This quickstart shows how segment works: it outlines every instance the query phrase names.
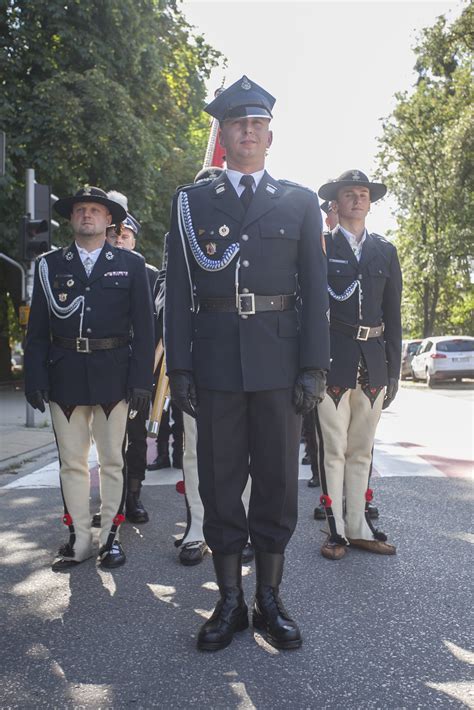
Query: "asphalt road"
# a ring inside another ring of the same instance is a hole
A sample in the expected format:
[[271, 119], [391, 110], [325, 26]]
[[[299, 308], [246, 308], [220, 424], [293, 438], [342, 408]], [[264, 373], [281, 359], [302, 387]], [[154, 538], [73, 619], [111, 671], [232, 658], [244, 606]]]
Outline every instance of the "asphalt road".
[[[440, 468], [440, 476], [404, 474], [404, 458], [388, 455], [397, 473], [384, 472], [372, 482], [381, 513], [380, 526], [398, 546], [398, 554], [390, 559], [351, 549], [341, 562], [326, 561], [318, 552], [324, 537], [311, 515], [320, 493], [300, 481], [300, 520], [288, 550], [282, 597], [302, 629], [305, 645], [295, 652], [277, 652], [249, 630], [238, 635], [229, 648], [212, 655], [195, 650], [196, 631], [217, 600], [211, 558], [196, 568], [180, 567], [172, 540], [184, 527], [184, 503], [172, 485], [148, 485], [143, 495], [153, 519], [141, 527], [124, 524], [122, 538], [129, 560], [124, 567], [110, 573], [100, 570], [92, 559], [70, 573], [54, 574], [49, 569], [52, 555], [64, 537], [58, 488], [0, 488], [0, 553], [2, 560], [1, 594], [0, 708], [137, 708], [244, 710], [251, 709], [397, 709], [474, 707], [472, 624], [472, 482], [460, 475], [464, 469]], [[410, 443], [432, 452], [434, 446], [453, 458], [450, 441], [464, 427], [469, 400], [408, 387], [385, 416], [378, 435], [379, 447]], [[431, 441], [430, 428], [422, 423], [428, 411], [436, 422], [444, 417], [442, 402], [449, 402], [449, 426], [440, 427]], [[245, 571], [246, 600], [251, 601], [255, 579], [253, 563]], [[419, 426], [404, 422], [415, 407]], [[0, 478], [0, 485], [16, 478], [6, 475]], [[464, 459], [469, 447], [469, 441], [459, 455]], [[454, 422], [452, 410], [461, 412]]]

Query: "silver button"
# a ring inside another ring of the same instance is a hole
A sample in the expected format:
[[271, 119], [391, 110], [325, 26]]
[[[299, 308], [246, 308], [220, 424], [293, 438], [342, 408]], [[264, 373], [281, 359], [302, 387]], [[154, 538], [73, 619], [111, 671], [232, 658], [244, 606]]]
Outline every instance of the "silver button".
[[242, 236], [242, 240], [244, 241], [248, 241], [249, 237], [247, 234], [243, 234]]
[[285, 229], [283, 228], [282, 227], [279, 231], [281, 235], [285, 234]]
[[90, 312], [91, 311], [91, 307], [89, 306], [87, 306], [86, 309], [87, 312]]
[[244, 267], [248, 267], [249, 266], [249, 262], [248, 260], [244, 260], [242, 263], [243, 268]]
[[91, 290], [89, 286], [86, 286], [85, 291], [87, 291], [87, 292]]
[[242, 314], [241, 317], [243, 319], [247, 319], [248, 317], [248, 315]]
[[246, 294], [247, 293], [249, 293], [249, 289], [248, 288], [244, 288], [243, 287], [242, 292]]
[[91, 333], [92, 332], [91, 328], [87, 328], [86, 331], [87, 333]]
[[363, 276], [362, 274], [358, 274], [358, 279], [361, 280]]

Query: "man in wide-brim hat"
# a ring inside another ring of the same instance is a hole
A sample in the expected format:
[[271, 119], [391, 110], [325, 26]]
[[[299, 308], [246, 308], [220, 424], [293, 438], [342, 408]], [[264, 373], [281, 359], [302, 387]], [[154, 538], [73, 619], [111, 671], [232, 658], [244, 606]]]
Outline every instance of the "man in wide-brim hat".
[[325, 235], [328, 270], [328, 288], [330, 304], [331, 366], [327, 381], [327, 395], [317, 408], [317, 434], [320, 454], [321, 502], [325, 508], [329, 530], [328, 538], [321, 548], [321, 554], [328, 559], [340, 560], [350, 546], [383, 555], [395, 555], [395, 546], [388, 543], [386, 535], [375, 529], [370, 518], [369, 505], [374, 493], [369, 487], [374, 438], [381, 411], [393, 401], [397, 391], [401, 357], [401, 315], [400, 310], [402, 283], [396, 247], [382, 237], [367, 232], [365, 222], [371, 203], [386, 195], [386, 185], [370, 181], [360, 170], [348, 170], [337, 179], [323, 185], [318, 193], [321, 198], [327, 200], [338, 222], [335, 228]]
[[102, 567], [113, 568], [125, 563], [125, 554], [118, 540], [119, 525], [124, 521], [123, 508], [125, 499], [126, 463], [123, 453], [129, 409], [147, 411], [151, 392], [154, 349], [151, 297], [143, 258], [137, 254], [116, 248], [106, 243], [106, 229], [112, 222], [119, 223], [126, 218], [126, 211], [100, 188], [86, 186], [71, 197], [60, 199], [55, 205], [56, 213], [70, 220], [75, 240], [67, 247], [49, 252], [37, 259], [33, 294], [25, 348], [25, 394], [30, 405], [43, 412], [48, 401], [59, 454], [61, 489], [64, 505], [63, 521], [69, 532], [69, 541], [60, 548], [52, 570], [61, 571], [76, 566], [93, 555], [89, 502], [90, 488], [88, 458], [92, 438], [96, 443], [100, 467], [101, 489], [101, 524], [99, 558]]

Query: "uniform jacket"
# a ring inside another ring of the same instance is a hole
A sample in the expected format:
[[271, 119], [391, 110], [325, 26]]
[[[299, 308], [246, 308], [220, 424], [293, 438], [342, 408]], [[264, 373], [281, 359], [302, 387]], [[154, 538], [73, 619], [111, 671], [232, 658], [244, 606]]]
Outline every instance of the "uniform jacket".
[[154, 330], [154, 342], [155, 348], [162, 336], [162, 329], [159, 325], [159, 320], [156, 305], [156, 298], [158, 294], [159, 282], [159, 270], [151, 264], [145, 263], [146, 271], [149, 283], [152, 303]]
[[[63, 404], [88, 405], [110, 403], [124, 399], [129, 388], [136, 387], [151, 390], [154, 351], [151, 295], [143, 256], [105, 244], [88, 279], [74, 242], [68, 247], [50, 252], [37, 260], [32, 301], [25, 346], [25, 391], [49, 390], [51, 400]], [[53, 335], [74, 339], [79, 336], [80, 309], [68, 318], [60, 318], [50, 311], [39, 277], [39, 263], [42, 258], [46, 260], [49, 272], [49, 282], [56, 304], [65, 307], [81, 294], [85, 296], [82, 336], [92, 338], [130, 337], [130, 345], [114, 349], [84, 353], [62, 348], [52, 342]]]
[[389, 377], [399, 378], [401, 357], [401, 304], [402, 278], [396, 249], [393, 244], [376, 234], [368, 234], [362, 248], [361, 258], [358, 262], [343, 233], [337, 228], [326, 235], [326, 247], [328, 263], [328, 284], [338, 296], [356, 280], [360, 281], [362, 296], [362, 318], [359, 318], [359, 297], [358, 290], [347, 300], [340, 302], [330, 296], [330, 318], [354, 325], [377, 326], [384, 322], [385, 328], [383, 336], [362, 341], [355, 340], [349, 336], [331, 328], [331, 366], [327, 384], [355, 388], [357, 380], [358, 365], [362, 354], [367, 365], [370, 385], [376, 387], [387, 384]]
[[[200, 267], [186, 245], [197, 309], [193, 313], [188, 275], [177, 219], [177, 197], [173, 201], [166, 283], [165, 339], [168, 370], [193, 370], [198, 387], [228, 391], [255, 391], [291, 387], [299, 370], [303, 368], [329, 368], [328, 300], [326, 286], [326, 265], [321, 242], [321, 216], [316, 196], [306, 188], [283, 181], [277, 181], [264, 173], [246, 215], [237, 194], [225, 174], [214, 180], [186, 187], [195, 235], [204, 254], [215, 253], [211, 258], [220, 259], [230, 243], [239, 242], [240, 252], [225, 269], [215, 272], [206, 271]], [[260, 295], [299, 294], [301, 301], [300, 311], [262, 312], [243, 317], [235, 313], [198, 312], [199, 298], [235, 297], [236, 267], [240, 258], [239, 291]]]

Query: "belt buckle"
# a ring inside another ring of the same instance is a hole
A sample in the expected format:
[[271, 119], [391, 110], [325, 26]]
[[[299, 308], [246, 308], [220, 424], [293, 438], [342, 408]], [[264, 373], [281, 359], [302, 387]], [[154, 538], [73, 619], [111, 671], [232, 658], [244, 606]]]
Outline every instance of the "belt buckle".
[[239, 315], [253, 315], [256, 313], [255, 308], [255, 293], [249, 293], [247, 294], [238, 294], [238, 311]]
[[90, 353], [91, 351], [89, 347], [89, 338], [82, 337], [78, 337], [77, 339], [76, 337], [76, 351], [79, 352], [86, 353]]
[[370, 327], [364, 326], [360, 326], [359, 325], [357, 334], [356, 339], [362, 341], [367, 341], [369, 337], [370, 331]]

